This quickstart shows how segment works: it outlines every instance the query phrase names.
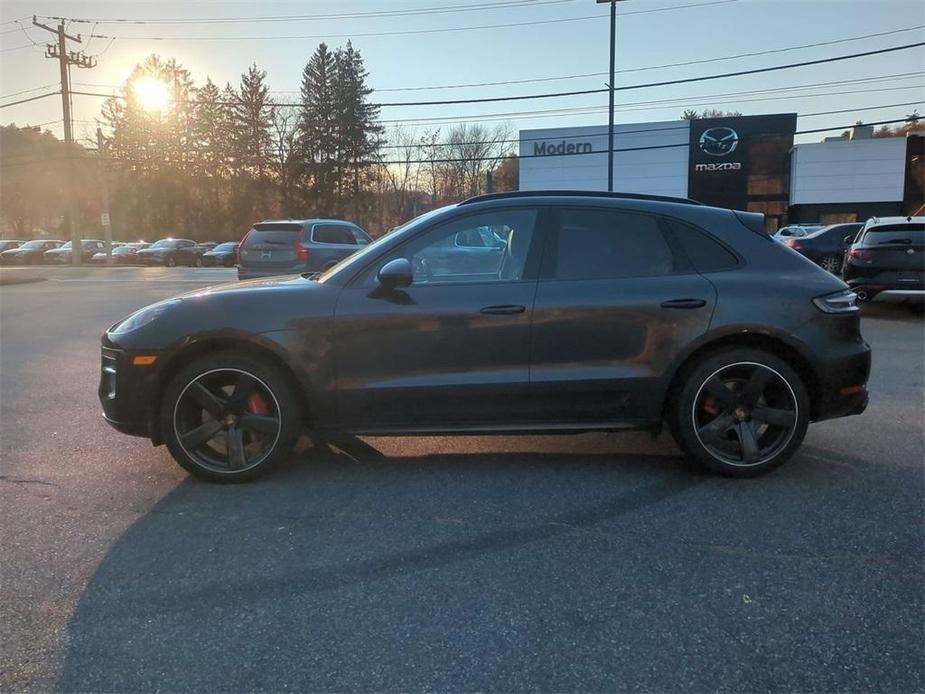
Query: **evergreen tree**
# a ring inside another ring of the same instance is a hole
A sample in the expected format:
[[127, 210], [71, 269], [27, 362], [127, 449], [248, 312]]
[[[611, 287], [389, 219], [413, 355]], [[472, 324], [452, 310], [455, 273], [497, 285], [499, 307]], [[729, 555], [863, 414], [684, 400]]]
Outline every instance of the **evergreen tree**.
[[269, 98], [269, 90], [265, 82], [267, 72], [259, 70], [255, 63], [242, 75], [237, 101], [232, 108], [236, 125], [236, 150], [244, 168], [259, 180], [263, 179], [268, 170], [268, 158], [271, 145], [271, 130], [272, 108]]
[[228, 174], [228, 160], [230, 156], [231, 143], [227, 125], [226, 107], [222, 100], [222, 94], [218, 87], [208, 78], [206, 84], [198, 90], [195, 105], [194, 138], [194, 149], [197, 161], [197, 174], [206, 176], [223, 177]]
[[336, 183], [336, 167], [338, 152], [336, 136], [337, 122], [335, 95], [335, 67], [334, 56], [325, 44], [321, 43], [303, 70], [301, 90], [301, 105], [298, 129], [300, 153], [303, 161], [303, 170], [306, 180], [305, 191], [309, 194], [308, 205], [318, 214], [331, 215], [334, 210]]
[[339, 160], [338, 175], [341, 197], [348, 197], [352, 200], [354, 216], [358, 216], [361, 172], [370, 166], [382, 143], [380, 136], [382, 129], [378, 124], [379, 107], [367, 101], [373, 90], [366, 85], [367, 72], [361, 55], [348, 40], [346, 47], [335, 52], [335, 100], [337, 119], [336, 125]]

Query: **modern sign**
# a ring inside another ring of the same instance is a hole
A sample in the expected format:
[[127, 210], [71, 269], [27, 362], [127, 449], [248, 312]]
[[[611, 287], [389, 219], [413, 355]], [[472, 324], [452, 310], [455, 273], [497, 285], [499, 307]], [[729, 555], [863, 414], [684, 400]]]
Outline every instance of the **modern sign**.
[[593, 149], [591, 142], [567, 142], [563, 140], [557, 143], [555, 142], [535, 142], [533, 146], [533, 152], [534, 156], [543, 156], [592, 153]]
[[105, 227], [110, 225], [110, 217], [109, 213], [101, 213], [100, 220], [101, 218], [101, 225]]
[[789, 189], [789, 153], [792, 146], [796, 123], [796, 114], [776, 114], [761, 116], [742, 116], [722, 118], [696, 119], [690, 122], [690, 148], [688, 190], [689, 197], [707, 204], [737, 209], [747, 209], [750, 202], [786, 201]]

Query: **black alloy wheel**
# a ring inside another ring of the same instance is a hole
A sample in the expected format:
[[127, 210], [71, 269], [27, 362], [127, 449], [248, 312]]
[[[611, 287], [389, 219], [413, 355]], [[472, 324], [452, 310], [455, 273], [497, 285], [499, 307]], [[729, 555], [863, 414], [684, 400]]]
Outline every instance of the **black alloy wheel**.
[[162, 406], [161, 424], [168, 447], [178, 463], [193, 474], [213, 480], [228, 481], [251, 479], [263, 473], [291, 449], [301, 430], [301, 408], [286, 378], [271, 366], [254, 357], [221, 353], [199, 360], [180, 372], [168, 386]]
[[774, 355], [754, 350], [739, 349], [721, 353], [697, 366], [683, 387], [672, 429], [685, 451], [709, 469], [731, 476], [752, 476], [767, 471], [785, 462], [801, 443], [808, 424], [808, 395], [797, 374], [788, 364]]

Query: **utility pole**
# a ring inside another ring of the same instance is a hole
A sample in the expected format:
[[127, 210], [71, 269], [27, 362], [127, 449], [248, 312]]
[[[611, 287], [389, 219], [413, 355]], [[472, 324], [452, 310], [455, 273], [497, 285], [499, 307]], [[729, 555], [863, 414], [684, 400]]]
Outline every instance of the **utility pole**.
[[41, 23], [33, 16], [32, 24], [55, 35], [58, 42], [46, 45], [46, 58], [58, 59], [59, 63], [65, 142], [70, 151], [66, 159], [66, 217], [68, 230], [72, 246], [72, 263], [80, 266], [81, 256], [81, 246], [74, 220], [73, 169], [72, 159], [73, 155], [73, 128], [70, 102], [69, 65], [75, 65], [79, 68], [92, 68], [96, 66], [96, 60], [78, 51], [67, 51], [67, 39], [82, 43], [81, 35], [73, 36], [66, 33], [64, 21], [60, 21], [56, 28]]
[[616, 3], [622, 0], [596, 0], [597, 4], [610, 3], [610, 41], [609, 92], [608, 145], [608, 192], [613, 192], [614, 188], [614, 108], [615, 86], [614, 82], [615, 72], [616, 28]]
[[104, 140], [102, 130], [98, 127], [96, 132], [97, 142], [97, 152], [100, 159], [101, 183], [102, 183], [101, 216], [101, 223], [104, 229], [104, 238], [106, 246], [106, 261], [107, 265], [112, 265], [112, 230], [110, 217], [109, 200], [109, 168], [107, 158], [104, 158]]

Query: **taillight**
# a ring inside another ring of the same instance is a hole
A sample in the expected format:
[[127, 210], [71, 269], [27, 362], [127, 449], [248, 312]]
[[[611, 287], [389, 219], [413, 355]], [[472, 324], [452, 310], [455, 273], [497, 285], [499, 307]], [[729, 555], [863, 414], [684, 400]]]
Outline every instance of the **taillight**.
[[300, 262], [307, 262], [309, 258], [310, 254], [309, 249], [301, 245], [301, 243], [297, 240], [295, 245], [296, 251], [297, 260]]
[[861, 259], [865, 259], [868, 255], [866, 251], [862, 250], [854, 249], [850, 249], [847, 253], [848, 257], [860, 260]]
[[785, 245], [793, 249], [797, 250], [801, 248], [800, 243], [796, 239], [790, 238], [785, 240]]
[[249, 236], [252, 230], [249, 230], [242, 239], [235, 247], [235, 251], [236, 261], [240, 262], [241, 251], [245, 244], [247, 239]]

